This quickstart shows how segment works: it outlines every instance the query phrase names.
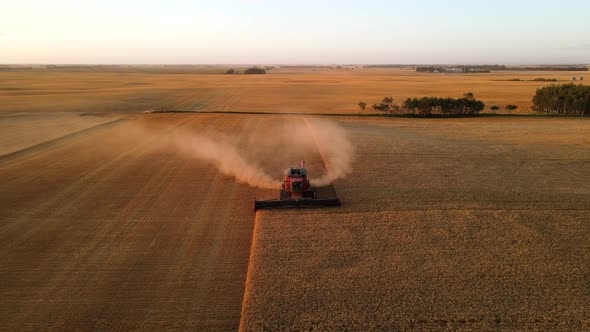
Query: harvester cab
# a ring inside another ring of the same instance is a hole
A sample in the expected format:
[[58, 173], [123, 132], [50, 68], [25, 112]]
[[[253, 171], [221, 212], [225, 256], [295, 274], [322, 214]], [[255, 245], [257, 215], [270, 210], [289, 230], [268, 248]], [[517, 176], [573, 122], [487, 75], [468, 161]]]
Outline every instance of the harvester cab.
[[282, 188], [280, 194], [280, 200], [291, 198], [316, 198], [316, 192], [314, 187], [310, 183], [307, 177], [307, 171], [305, 167], [305, 162], [302, 160], [299, 167], [292, 167], [285, 170], [284, 175], [284, 180], [282, 184]]
[[327, 198], [325, 199], [319, 198], [315, 187], [310, 182], [307, 176], [307, 170], [303, 159], [298, 167], [293, 167], [287, 168], [284, 172], [284, 180], [282, 183], [279, 199], [271, 200], [254, 200], [254, 212], [258, 209], [273, 208], [298, 207], [325, 206], [340, 206], [342, 202], [337, 198]]

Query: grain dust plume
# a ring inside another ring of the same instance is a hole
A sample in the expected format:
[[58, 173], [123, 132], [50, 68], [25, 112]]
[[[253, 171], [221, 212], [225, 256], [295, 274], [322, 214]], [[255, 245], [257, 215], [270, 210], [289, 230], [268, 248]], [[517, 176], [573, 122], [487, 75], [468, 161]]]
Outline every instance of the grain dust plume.
[[[282, 169], [297, 164], [299, 158], [304, 159], [309, 156], [317, 155], [319, 151], [326, 169], [324, 174], [310, 180], [317, 187], [329, 186], [336, 180], [346, 177], [351, 171], [354, 155], [354, 150], [345, 129], [335, 122], [323, 119], [305, 118], [298, 118], [293, 121], [289, 120], [282, 122], [282, 126], [273, 121], [269, 127], [261, 126], [265, 130], [248, 133], [244, 137], [244, 132], [237, 134], [212, 130], [202, 130], [197, 133], [195, 129], [175, 128], [171, 131], [137, 126], [137, 137], [157, 137], [156, 141], [165, 149], [173, 149], [184, 155], [204, 161], [213, 165], [223, 174], [233, 177], [237, 182], [264, 189], [280, 189], [282, 180]], [[312, 169], [309, 173], [318, 175], [318, 171]]]
[[173, 135], [175, 145], [183, 152], [207, 162], [212, 163], [223, 174], [234, 177], [237, 182], [247, 184], [253, 187], [268, 189], [275, 189], [280, 188], [280, 182], [266, 173], [262, 167], [255, 162], [247, 159], [241, 155], [239, 149], [229, 141], [225, 140], [215, 139], [202, 135], [184, 132]]
[[354, 159], [354, 148], [348, 137], [346, 130], [334, 122], [317, 119], [305, 119], [305, 122], [311, 135], [314, 139], [315, 144], [321, 155], [326, 167], [326, 173], [317, 178], [311, 180], [313, 184], [319, 187], [330, 185], [336, 180], [344, 178], [351, 172]]

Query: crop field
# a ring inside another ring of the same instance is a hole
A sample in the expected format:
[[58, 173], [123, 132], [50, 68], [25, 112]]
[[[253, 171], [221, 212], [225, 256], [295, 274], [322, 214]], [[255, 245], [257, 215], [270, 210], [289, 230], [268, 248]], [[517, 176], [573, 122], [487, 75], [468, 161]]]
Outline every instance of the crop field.
[[[0, 323], [3, 329], [17, 331], [60, 330], [338, 330], [345, 329], [590, 330], [590, 135], [590, 120], [582, 118], [514, 117], [488, 117], [453, 119], [424, 119], [336, 116], [355, 112], [358, 100], [373, 102], [389, 94], [398, 100], [421, 95], [460, 96], [469, 90], [488, 104], [515, 103], [527, 108], [536, 88], [551, 83], [527, 81], [539, 77], [569, 80], [573, 73], [529, 72], [458, 75], [423, 74], [393, 69], [317, 70], [274, 69], [266, 76], [124, 71], [0, 71]], [[317, 177], [335, 165], [329, 156], [347, 146], [337, 139], [343, 131], [352, 146], [352, 170], [321, 191], [337, 193], [344, 206], [331, 208], [253, 211], [252, 199], [278, 197], [275, 185], [285, 168], [305, 158], [310, 173]], [[227, 113], [142, 113], [148, 110], [223, 111]], [[318, 136], [310, 127], [334, 130]], [[325, 113], [331, 116], [283, 114], [279, 113]], [[234, 112], [271, 112], [275, 114], [228, 114]]]
[[80, 116], [80, 114], [71, 112], [57, 113], [0, 113], [0, 126], [2, 129], [2, 139], [0, 142], [0, 156], [9, 154], [29, 148], [33, 146], [49, 142], [101, 124], [105, 124], [117, 120], [109, 117]]
[[242, 319], [242, 330], [287, 329], [302, 330], [377, 329], [381, 330], [434, 329], [488, 330], [493, 329], [587, 330], [590, 326], [590, 264], [590, 181], [589, 120], [520, 119], [507, 121], [498, 119], [430, 120], [421, 121], [398, 119], [368, 121], [348, 120], [344, 122], [357, 146], [357, 158], [353, 174], [335, 185], [344, 206], [337, 210], [273, 211], [258, 212]]
[[101, 113], [106, 112], [130, 112], [151, 110], [218, 111], [272, 112], [291, 113], [356, 113], [358, 101], [366, 101], [369, 105], [379, 102], [384, 96], [393, 96], [398, 103], [409, 97], [437, 96], [444, 97], [459, 97], [468, 92], [472, 92], [488, 106], [514, 104], [518, 105], [521, 112], [530, 112], [531, 100], [537, 88], [548, 85], [554, 82], [534, 82], [536, 78], [555, 79], [560, 83], [569, 82], [573, 77], [586, 76], [585, 85], [590, 79], [585, 72], [504, 72], [477, 74], [437, 74], [417, 73], [411, 70], [389, 69], [320, 70], [302, 69], [273, 69], [266, 75], [212, 75], [210, 70], [200, 74], [171, 72], [111, 71], [44, 71], [40, 70], [0, 72], [0, 111], [10, 111], [61, 112], [65, 111]]
[[[111, 126], [90, 130], [34, 152], [0, 160], [0, 278], [0, 321], [6, 330], [89, 329], [235, 329], [239, 323], [254, 217], [252, 207], [253, 189], [222, 175], [212, 166], [161, 144], [163, 139], [178, 130], [233, 132], [244, 141], [244, 148], [248, 148], [248, 139], [256, 125], [269, 125], [275, 120], [249, 117], [150, 115], [145, 118], [123, 121]], [[152, 131], [137, 134], [137, 124]]]

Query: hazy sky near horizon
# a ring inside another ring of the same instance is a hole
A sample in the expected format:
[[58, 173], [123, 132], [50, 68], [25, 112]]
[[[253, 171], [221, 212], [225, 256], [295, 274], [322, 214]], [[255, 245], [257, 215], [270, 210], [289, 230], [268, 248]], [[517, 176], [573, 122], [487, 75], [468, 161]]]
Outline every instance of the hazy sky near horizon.
[[590, 63], [590, 0], [521, 0], [472, 1], [460, 0], [436, 1], [432, 0], [298, 1], [230, 0], [200, 1], [133, 1], [83, 1], [61, 0], [50, 1], [2, 0], [0, 4], [0, 63], [81, 63], [162, 64], [250, 64], [265, 63], [288, 64], [461, 63], [538, 64], [571, 63]]

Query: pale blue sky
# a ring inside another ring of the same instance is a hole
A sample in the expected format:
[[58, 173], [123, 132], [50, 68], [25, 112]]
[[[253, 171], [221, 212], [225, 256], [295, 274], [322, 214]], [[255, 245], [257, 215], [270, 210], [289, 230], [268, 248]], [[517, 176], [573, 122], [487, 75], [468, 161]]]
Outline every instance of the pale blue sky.
[[70, 63], [181, 64], [294, 63], [300, 64], [375, 63], [490, 63], [513, 64], [590, 63], [590, 0], [486, 1], [447, 0], [385, 1], [370, 0], [360, 1], [266, 1], [262, 0], [170, 1], [76, 1], [60, 0], [54, 1], [0, 0], [0, 63]]

